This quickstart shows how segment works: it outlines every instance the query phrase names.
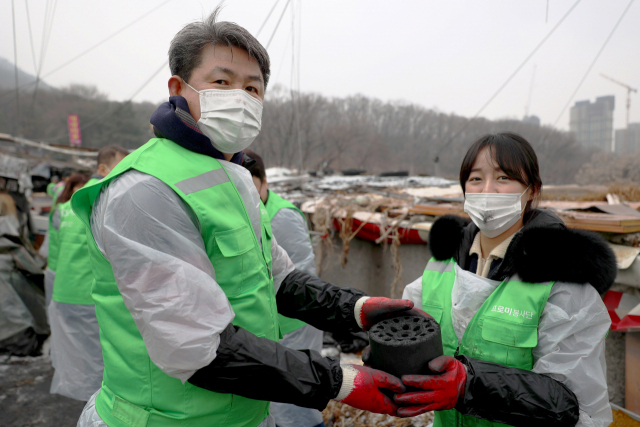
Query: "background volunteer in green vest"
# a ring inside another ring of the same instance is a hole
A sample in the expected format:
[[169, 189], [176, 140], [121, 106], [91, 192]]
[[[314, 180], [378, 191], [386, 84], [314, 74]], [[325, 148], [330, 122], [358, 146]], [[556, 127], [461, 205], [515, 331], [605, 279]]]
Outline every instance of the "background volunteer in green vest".
[[52, 197], [55, 202], [55, 198], [59, 195], [57, 190], [61, 188], [58, 184], [60, 181], [60, 177], [54, 174], [51, 178], [50, 183], [47, 185], [46, 190], [46, 194], [47, 194]]
[[[60, 181], [57, 176], [53, 176], [51, 182], [47, 187], [46, 193], [52, 197], [51, 206], [49, 216], [49, 224], [47, 233], [41, 247], [38, 252], [43, 258], [47, 259], [47, 265], [44, 274], [46, 304], [47, 308], [51, 300], [55, 277], [58, 249], [57, 233], [58, 233], [60, 219], [59, 214], [56, 217], [57, 203], [58, 197], [64, 189], [64, 181]], [[56, 222], [54, 226], [54, 218], [56, 218]]]
[[398, 410], [406, 416], [436, 409], [435, 426], [483, 426], [504, 424], [518, 426], [607, 426], [613, 421], [607, 390], [604, 350], [610, 319], [600, 296], [612, 285], [617, 272], [615, 256], [604, 240], [594, 233], [568, 229], [552, 211], [536, 209], [542, 186], [536, 154], [530, 144], [519, 135], [503, 133], [479, 138], [467, 152], [460, 169], [460, 183], [465, 193], [464, 209], [473, 220], [469, 225], [462, 218], [450, 216], [437, 220], [430, 231], [429, 244], [432, 255], [423, 276], [407, 286], [403, 295], [430, 314], [440, 323], [445, 354], [429, 363], [431, 370], [441, 374], [403, 377], [405, 385], [425, 389], [395, 397], [397, 403], [416, 405]]
[[[41, 247], [40, 255], [47, 258], [47, 265], [44, 273], [46, 305], [47, 309], [49, 305], [51, 301], [57, 267], [57, 262], [59, 251], [59, 240], [58, 236], [60, 228], [61, 218], [59, 209], [58, 208], [60, 199], [67, 203], [74, 191], [85, 185], [88, 180], [88, 176], [81, 174], [74, 174], [66, 177], [64, 183], [71, 182], [69, 186], [69, 191], [65, 194], [63, 185], [60, 194], [53, 199], [49, 219], [49, 227], [47, 237], [43, 243], [43, 247], [46, 243], [46, 251], [43, 252]], [[50, 312], [47, 310], [48, 317]]]
[[53, 262], [54, 282], [51, 302], [48, 307], [48, 311], [51, 328], [51, 352], [52, 362], [55, 370], [51, 385], [51, 392], [79, 400], [86, 401], [99, 389], [102, 379], [103, 366], [99, 333], [94, 303], [91, 297], [91, 288], [93, 280], [87, 244], [86, 227], [72, 211], [70, 201], [71, 196], [82, 187], [97, 182], [122, 160], [129, 152], [119, 146], [110, 146], [100, 150], [97, 157], [98, 166], [95, 174], [88, 181], [84, 175], [73, 175], [69, 180], [58, 200], [59, 201], [52, 220], [55, 238], [50, 240], [57, 248], [49, 253], [49, 264]]
[[[67, 171], [62, 180], [56, 175], [52, 176], [51, 181], [46, 188], [46, 193], [52, 198], [49, 216], [49, 228], [44, 240], [38, 252], [43, 258], [47, 259], [49, 265], [49, 250], [50, 246], [53, 246], [55, 250], [56, 243], [49, 242], [52, 237], [52, 220], [55, 210], [58, 196], [63, 192], [66, 181], [70, 178], [70, 175]], [[52, 290], [53, 285], [52, 272], [48, 266], [45, 270], [45, 293], [47, 297], [47, 306], [50, 300], [51, 294], [46, 292]]]
[[[244, 151], [253, 161], [253, 165], [247, 166], [260, 197], [267, 210], [271, 224], [272, 231], [278, 243], [286, 252], [297, 269], [313, 276], [317, 276], [314, 254], [305, 216], [297, 207], [269, 189], [263, 159], [256, 153], [248, 149]], [[283, 337], [279, 342], [286, 347], [298, 350], [310, 349], [318, 352], [322, 351], [323, 331], [296, 319], [292, 319], [279, 315], [280, 327]], [[324, 426], [321, 412], [315, 409], [299, 407], [294, 405], [274, 402], [269, 409], [274, 416], [277, 427], [305, 427]]]
[[367, 330], [381, 319], [415, 310], [411, 301], [368, 297], [359, 290], [331, 285], [296, 268], [272, 234], [269, 219], [248, 171], [241, 165], [243, 153], [260, 132], [264, 94], [270, 74], [268, 52], [247, 30], [231, 22], [216, 22], [218, 8], [208, 18], [187, 25], [173, 38], [169, 51], [169, 101], [159, 106], [150, 119], [156, 137], [131, 154], [104, 181], [79, 191], [72, 199], [73, 208], [91, 230], [90, 250], [96, 282], [92, 292], [100, 326], [105, 368], [102, 389], [88, 401], [77, 426], [167, 426], [171, 425], [256, 427], [275, 425], [268, 411], [270, 400], [321, 410], [334, 398], [357, 408], [395, 415], [398, 406], [380, 390], [404, 391], [400, 380], [385, 373], [360, 366], [342, 365], [336, 358], [324, 358], [313, 350], [294, 351], [279, 344], [278, 312], [325, 330]]

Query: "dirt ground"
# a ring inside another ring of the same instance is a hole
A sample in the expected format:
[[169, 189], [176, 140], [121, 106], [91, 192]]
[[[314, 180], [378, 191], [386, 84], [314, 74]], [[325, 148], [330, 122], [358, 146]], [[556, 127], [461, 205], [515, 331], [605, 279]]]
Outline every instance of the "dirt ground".
[[84, 402], [48, 393], [53, 375], [53, 369], [50, 356], [30, 357], [13, 357], [9, 358], [5, 355], [0, 355], [0, 427], [74, 427], [84, 406]]

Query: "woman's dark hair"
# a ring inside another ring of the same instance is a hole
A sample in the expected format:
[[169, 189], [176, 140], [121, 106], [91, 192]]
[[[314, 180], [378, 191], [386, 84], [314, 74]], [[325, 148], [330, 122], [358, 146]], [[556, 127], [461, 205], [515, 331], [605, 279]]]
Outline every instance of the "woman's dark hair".
[[255, 164], [248, 169], [252, 176], [258, 177], [263, 184], [266, 178], [266, 172], [264, 163], [262, 157], [253, 151], [249, 149], [244, 149], [244, 153], [248, 155], [251, 159], [255, 160]]
[[81, 174], [72, 174], [66, 183], [64, 189], [61, 194], [56, 200], [56, 204], [61, 204], [66, 202], [70, 200], [73, 194], [73, 188], [79, 184], [83, 185], [87, 183], [89, 178], [85, 175]]
[[532, 207], [536, 207], [541, 196], [542, 181], [540, 177], [538, 161], [536, 154], [529, 142], [519, 135], [511, 133], [497, 133], [483, 136], [474, 142], [467, 152], [461, 166], [459, 180], [464, 193], [466, 184], [479, 152], [487, 146], [490, 156], [506, 175], [526, 186], [530, 186], [535, 197], [526, 205], [525, 212], [529, 212]]

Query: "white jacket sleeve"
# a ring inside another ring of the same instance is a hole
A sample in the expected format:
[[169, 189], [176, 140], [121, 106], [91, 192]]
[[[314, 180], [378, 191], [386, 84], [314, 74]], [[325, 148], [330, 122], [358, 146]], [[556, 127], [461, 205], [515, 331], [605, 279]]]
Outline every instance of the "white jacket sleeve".
[[298, 212], [292, 209], [281, 209], [273, 218], [271, 222], [273, 233], [278, 239], [278, 244], [285, 250], [296, 267], [299, 270], [312, 275], [317, 275], [316, 271], [315, 258], [306, 222]]
[[222, 330], [234, 319], [234, 312], [225, 294], [215, 280], [215, 272], [206, 252], [195, 215], [173, 190], [155, 177], [136, 171], [129, 171], [118, 178], [102, 191], [92, 211], [91, 228], [97, 244], [103, 254], [111, 263], [119, 291], [141, 334], [151, 359], [163, 372], [184, 382], [197, 370], [211, 363], [215, 357]]
[[272, 237], [271, 251], [272, 257], [272, 270], [275, 292], [277, 293], [279, 288], [286, 276], [295, 270], [296, 268], [286, 251], [278, 244], [274, 233]]
[[554, 286], [540, 320], [538, 346], [533, 350], [534, 362], [533, 372], [547, 375], [566, 385], [577, 397], [580, 407], [580, 417], [577, 427], [606, 427], [612, 423], [612, 414], [609, 402], [606, 378], [605, 345], [605, 338], [611, 323], [607, 310], [600, 296], [592, 286], [557, 282]]
[[422, 297], [423, 293], [422, 288], [422, 277], [417, 278], [417, 279], [406, 286], [403, 292], [402, 299], [407, 299], [413, 302], [415, 307], [422, 309]]

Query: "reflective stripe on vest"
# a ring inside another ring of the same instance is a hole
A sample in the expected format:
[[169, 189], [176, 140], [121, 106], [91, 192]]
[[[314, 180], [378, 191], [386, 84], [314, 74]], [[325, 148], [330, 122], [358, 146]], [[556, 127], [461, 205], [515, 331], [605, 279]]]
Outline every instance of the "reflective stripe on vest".
[[186, 195], [213, 187], [220, 184], [228, 182], [230, 180], [223, 168], [202, 173], [202, 174], [176, 183], [175, 186], [179, 189]]
[[453, 268], [454, 264], [453, 262], [444, 261], [438, 261], [432, 258], [428, 263], [425, 269], [427, 271], [431, 271], [441, 273], [449, 273], [453, 272]]
[[[93, 305], [94, 301], [91, 296], [91, 290], [93, 282], [93, 274], [88, 249], [86, 229], [83, 223], [73, 212], [70, 201], [57, 205], [60, 217], [60, 226], [57, 235], [57, 259], [54, 263], [56, 273], [52, 297], [54, 301], [70, 304]], [[92, 178], [86, 185], [92, 185], [100, 181]]]
[[[283, 209], [291, 209], [297, 211], [302, 217], [306, 221], [304, 214], [293, 204], [272, 191], [269, 190], [266, 208], [270, 220], [272, 220], [279, 211]], [[303, 327], [307, 324], [300, 320], [287, 317], [280, 314], [278, 315], [281, 333], [283, 335], [287, 334]]]
[[[431, 259], [428, 264], [422, 278], [423, 300], [423, 310], [432, 315], [441, 326], [444, 353], [453, 356], [457, 349], [460, 354], [506, 366], [529, 370], [533, 369], [533, 356], [532, 351], [538, 344], [538, 323], [550, 293], [553, 283], [529, 283], [520, 281], [515, 277], [501, 283], [485, 301], [468, 325], [458, 348], [458, 339], [453, 328], [451, 316], [451, 292], [456, 279], [454, 260], [438, 261]], [[456, 426], [489, 426], [496, 427], [505, 425], [463, 415], [454, 409], [446, 411], [437, 411], [433, 427]]]
[[[261, 209], [262, 234], [257, 238], [240, 195], [219, 161], [213, 158], [192, 152], [166, 139], [152, 139], [119, 163], [101, 183], [78, 191], [71, 200], [74, 210], [88, 227], [92, 207], [102, 187], [119, 175], [133, 169], [156, 177], [172, 188], [193, 211], [197, 217], [206, 251], [216, 273], [216, 280], [227, 296], [235, 313], [233, 324], [244, 328], [260, 337], [277, 340], [279, 335], [275, 295], [271, 273], [271, 231], [266, 209]], [[268, 413], [269, 402], [258, 401], [231, 394], [216, 393], [185, 383], [164, 373], [151, 361], [142, 338], [118, 290], [109, 261], [101, 254], [93, 238], [89, 241], [90, 253], [96, 280], [92, 295], [96, 304], [96, 312], [100, 328], [105, 368], [102, 388], [96, 400], [96, 411], [110, 427], [157, 427], [180, 426], [207, 427], [212, 426], [255, 427], [265, 419]], [[259, 245], [258, 238], [262, 238], [262, 250]]]

